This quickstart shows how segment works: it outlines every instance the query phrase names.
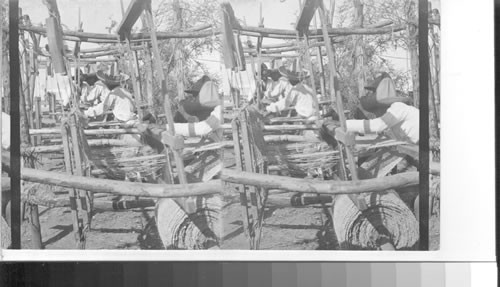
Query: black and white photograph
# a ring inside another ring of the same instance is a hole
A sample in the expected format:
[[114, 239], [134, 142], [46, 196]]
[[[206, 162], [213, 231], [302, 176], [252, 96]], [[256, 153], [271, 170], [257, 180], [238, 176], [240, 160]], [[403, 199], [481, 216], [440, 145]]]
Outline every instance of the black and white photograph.
[[[1, 249], [93, 250], [295, 250], [435, 251], [440, 249], [440, 234], [441, 40], [441, 0], [422, 1], [412, 0], [119, 0], [19, 0], [18, 23], [9, 23], [9, 1], [1, 0], [1, 77], [2, 140]], [[13, 26], [18, 33], [17, 42], [11, 43]], [[20, 122], [18, 132], [11, 129], [12, 120]], [[20, 178], [20, 187], [10, 182], [12, 177]], [[14, 76], [19, 86], [10, 87]], [[17, 157], [19, 165], [10, 165]]]

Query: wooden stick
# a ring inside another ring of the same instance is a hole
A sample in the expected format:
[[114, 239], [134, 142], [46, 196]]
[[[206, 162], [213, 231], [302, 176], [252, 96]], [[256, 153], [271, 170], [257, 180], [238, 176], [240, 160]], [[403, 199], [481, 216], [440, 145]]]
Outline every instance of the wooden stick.
[[[167, 133], [171, 136], [175, 136], [175, 129], [170, 99], [169, 95], [167, 91], [167, 85], [166, 80], [161, 63], [161, 58], [154, 23], [150, 3], [145, 10], [146, 17], [150, 30], [152, 41], [152, 45], [156, 66], [156, 72], [159, 77], [161, 84], [161, 91], [164, 98], [164, 110], [167, 117], [168, 125], [168, 129]], [[179, 182], [183, 184], [187, 183], [186, 175], [184, 172], [184, 165], [181, 154], [180, 150], [173, 149], [173, 153], [176, 166], [179, 171], [178, 174]]]
[[112, 194], [127, 196], [134, 196], [156, 198], [168, 198], [194, 196], [216, 194], [221, 192], [221, 180], [214, 180], [202, 183], [182, 184], [156, 184], [127, 182], [94, 178], [90, 181], [88, 177], [77, 176], [54, 172], [24, 168], [21, 172], [21, 176], [22, 180], [60, 186], [65, 187]]
[[353, 181], [325, 181], [306, 179], [300, 179], [283, 176], [270, 175], [239, 171], [228, 169], [223, 169], [221, 175], [221, 180], [233, 183], [257, 186], [269, 189], [277, 189], [295, 192], [329, 194], [356, 194], [368, 192], [379, 192], [391, 189], [412, 186], [419, 184], [419, 176], [418, 172], [410, 172], [393, 175], [379, 178]]
[[[404, 25], [395, 25], [390, 27], [370, 28], [372, 27], [358, 28], [331, 28], [327, 29], [329, 36], [364, 35], [371, 35], [384, 34], [402, 31], [406, 29]], [[242, 26], [240, 30], [242, 36], [262, 37], [284, 39], [296, 39], [296, 30], [291, 30], [267, 28], [247, 26]], [[102, 43], [119, 43], [115, 35], [83, 32], [71, 31], [67, 30], [63, 32], [63, 40]], [[204, 31], [191, 31], [169, 32], [157, 32], [157, 39], [162, 40], [180, 38], [200, 38], [209, 37], [221, 34], [220, 29], [216, 28]], [[28, 26], [20, 25], [19, 29], [25, 31], [32, 32], [44, 35], [47, 33], [45, 27], [33, 26]], [[152, 41], [150, 33], [134, 33], [130, 35], [130, 41]], [[319, 38], [323, 37], [320, 29], [310, 31], [310, 38]]]

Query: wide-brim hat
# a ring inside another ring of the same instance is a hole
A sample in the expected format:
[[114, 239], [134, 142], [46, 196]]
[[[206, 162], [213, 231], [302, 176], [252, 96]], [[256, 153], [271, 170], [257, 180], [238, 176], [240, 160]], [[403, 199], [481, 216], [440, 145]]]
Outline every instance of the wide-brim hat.
[[208, 76], [205, 75], [202, 77], [193, 84], [190, 89], [187, 89], [183, 92], [187, 93], [192, 94], [198, 94], [205, 83], [211, 80]]
[[128, 75], [122, 73], [116, 76], [112, 76], [107, 74], [102, 70], [100, 70], [96, 72], [96, 74], [97, 78], [103, 82], [103, 83], [109, 87], [113, 87], [120, 86], [121, 83], [129, 79]]
[[411, 102], [411, 99], [408, 97], [399, 96], [396, 90], [395, 85], [393, 81], [390, 76], [386, 73], [382, 73], [382, 74], [369, 83], [365, 88], [374, 92], [373, 94], [360, 98], [360, 103], [363, 108], [364, 109], [369, 112], [374, 112], [383, 108], [387, 108], [396, 102], [402, 102], [407, 104]]
[[365, 85], [365, 89], [375, 92], [378, 86], [382, 80], [386, 78], [390, 78], [390, 75], [386, 72], [382, 72], [381, 74], [371, 81], [369, 82]]
[[283, 77], [285, 77], [291, 81], [299, 81], [308, 77], [309, 77], [309, 73], [308, 72], [304, 72], [298, 73], [300, 72], [294, 72], [287, 69], [283, 66], [282, 66], [278, 68], [278, 70]]

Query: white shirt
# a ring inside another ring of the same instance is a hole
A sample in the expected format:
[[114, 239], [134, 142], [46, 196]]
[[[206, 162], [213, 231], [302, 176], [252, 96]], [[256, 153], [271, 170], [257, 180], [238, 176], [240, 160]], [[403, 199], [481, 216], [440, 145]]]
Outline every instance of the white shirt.
[[289, 107], [294, 107], [298, 115], [307, 118], [314, 116], [315, 112], [313, 97], [315, 93], [313, 91], [309, 86], [300, 83], [291, 87], [289, 92], [282, 98], [276, 102], [269, 105], [266, 108], [267, 111], [276, 113], [284, 110]]
[[206, 120], [200, 122], [192, 123], [174, 123], [175, 133], [187, 137], [204, 136], [217, 129], [220, 128], [221, 120], [221, 113], [222, 105], [217, 105]]
[[280, 99], [286, 97], [292, 89], [293, 87], [290, 83], [288, 79], [284, 77], [281, 77], [278, 81], [273, 83], [273, 84], [270, 88], [266, 90], [265, 97], [269, 99]]
[[383, 116], [372, 120], [347, 120], [346, 122], [347, 130], [364, 134], [367, 133], [378, 133], [386, 131], [391, 138], [401, 141], [405, 141], [414, 144], [419, 144], [419, 110], [416, 108], [397, 101], [391, 105]]
[[83, 86], [82, 91], [82, 95], [81, 99], [84, 103], [88, 103], [96, 105], [100, 102], [103, 102], [105, 98], [107, 98], [108, 94], [111, 92], [107, 87], [105, 84], [100, 81], [99, 81], [94, 84], [93, 88], [89, 91], [88, 90], [88, 84]]
[[96, 117], [101, 115], [108, 110], [112, 110], [113, 114], [117, 120], [126, 122], [135, 119], [136, 116], [134, 112], [135, 108], [134, 102], [132, 99], [132, 95], [124, 89], [120, 87], [118, 87], [106, 95], [102, 102], [93, 107], [89, 108], [85, 113], [88, 117]]

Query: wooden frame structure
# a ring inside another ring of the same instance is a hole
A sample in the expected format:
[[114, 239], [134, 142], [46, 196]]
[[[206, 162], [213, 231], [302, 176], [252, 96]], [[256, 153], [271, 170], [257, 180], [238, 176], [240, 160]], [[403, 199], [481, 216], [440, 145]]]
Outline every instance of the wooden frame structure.
[[[77, 68], [81, 63], [100, 62], [114, 62], [113, 56], [121, 54], [123, 49], [110, 47], [82, 50], [77, 48], [73, 57], [61, 54], [62, 41], [88, 42], [105, 44], [124, 45], [127, 54], [133, 81], [136, 104], [141, 105], [143, 101], [138, 93], [144, 89], [140, 84], [136, 52], [151, 43], [155, 74], [160, 78], [161, 92], [165, 100], [165, 115], [167, 119], [169, 144], [164, 147], [167, 155], [164, 184], [127, 183], [109, 180], [85, 180], [91, 174], [81, 169], [83, 162], [79, 140], [74, 141], [72, 147], [68, 137], [79, 138], [90, 135], [142, 134], [138, 129], [123, 127], [102, 130], [74, 128], [74, 123], [66, 130], [42, 128], [39, 101], [33, 102], [32, 94], [28, 94], [29, 107], [35, 107], [36, 113], [28, 134], [37, 138], [36, 143], [40, 142], [43, 135], [62, 135], [62, 145], [56, 148], [64, 150], [66, 160], [74, 160], [77, 165], [67, 162], [67, 166], [75, 166], [77, 170], [69, 169], [72, 175], [67, 176], [56, 173], [24, 168], [21, 173], [22, 180], [82, 190], [69, 195], [84, 200], [90, 206], [90, 195], [87, 191], [157, 198], [174, 198], [182, 206], [183, 197], [222, 193], [221, 188], [222, 181], [230, 182], [240, 186], [241, 198], [247, 200], [253, 197], [265, 198], [268, 190], [272, 189], [333, 195], [343, 194], [348, 196], [360, 211], [366, 208], [358, 194], [400, 187], [418, 185], [418, 173], [406, 173], [374, 179], [359, 179], [352, 149], [354, 143], [353, 136], [345, 132], [345, 114], [340, 112], [342, 128], [337, 134], [341, 145], [339, 153], [347, 158], [347, 166], [341, 165], [341, 181], [328, 181], [321, 182], [267, 175], [267, 169], [264, 165], [255, 167], [256, 153], [250, 143], [248, 131], [243, 131], [245, 119], [241, 117], [241, 107], [237, 105], [233, 108], [234, 115], [240, 115], [239, 122], [220, 127], [227, 132], [232, 131], [234, 148], [246, 152], [240, 153], [239, 172], [228, 169], [221, 170], [220, 180], [212, 180], [201, 184], [188, 182], [184, 170], [183, 151], [185, 147], [184, 139], [175, 134], [171, 104], [167, 90], [165, 74], [160, 61], [158, 40], [207, 37], [215, 35], [225, 35], [233, 41], [228, 46], [235, 51], [238, 61], [234, 61], [230, 68], [242, 71], [245, 59], [252, 59], [252, 68], [261, 76], [260, 64], [263, 58], [296, 57], [300, 54], [281, 54], [305, 46], [306, 61], [312, 71], [312, 55], [322, 60], [325, 50], [329, 59], [334, 59], [333, 45], [352, 35], [376, 35], [404, 31], [407, 27], [384, 22], [371, 27], [333, 28], [328, 22], [322, 0], [305, 0], [295, 30], [264, 28], [262, 19], [258, 27], [244, 26], [235, 21], [234, 13], [227, 18], [231, 29], [224, 31], [218, 27], [205, 26], [175, 33], [155, 31], [151, 8], [151, 1], [132, 0], [118, 28], [118, 35], [98, 34], [79, 31], [64, 31], [56, 19], [52, 19], [48, 28], [35, 27], [26, 22], [19, 25], [20, 31], [49, 37], [51, 56], [35, 47], [35, 54], [42, 57], [51, 57], [57, 70], [63, 72], [68, 70], [68, 61], [76, 63]], [[84, 248], [84, 230], [91, 227], [88, 210], [70, 200], [65, 204], [72, 205], [78, 248]], [[330, 85], [330, 102], [336, 104], [339, 111], [343, 111], [342, 97], [335, 86], [334, 76], [335, 72], [334, 61], [329, 61], [330, 77], [328, 82], [323, 78], [324, 85]], [[255, 221], [263, 207], [262, 200], [254, 204], [244, 205], [245, 213], [253, 213], [254, 221], [245, 221], [245, 229], [250, 235], [259, 232], [259, 223]], [[318, 129], [320, 122], [313, 124], [265, 125], [263, 131], [301, 130]], [[148, 32], [132, 33], [132, 28], [142, 14], [149, 29]], [[242, 48], [240, 36], [257, 37], [257, 47]], [[296, 41], [291, 43], [268, 45], [262, 44], [265, 38], [285, 39]], [[321, 29], [310, 30], [309, 26], [316, 11], [320, 15]], [[174, 184], [174, 173], [169, 154], [173, 155], [179, 184]], [[252, 249], [258, 248], [258, 237], [249, 241]], [[83, 224], [78, 221], [77, 210], [84, 211]], [[415, 155], [415, 150], [401, 147], [400, 151]], [[51, 104], [50, 111], [55, 113], [55, 104]], [[31, 91], [34, 82], [29, 81]], [[312, 47], [318, 50], [311, 53]], [[51, 54], [58, 50], [59, 55]], [[433, 26], [440, 22], [432, 22]], [[227, 7], [222, 9], [227, 12]]]

